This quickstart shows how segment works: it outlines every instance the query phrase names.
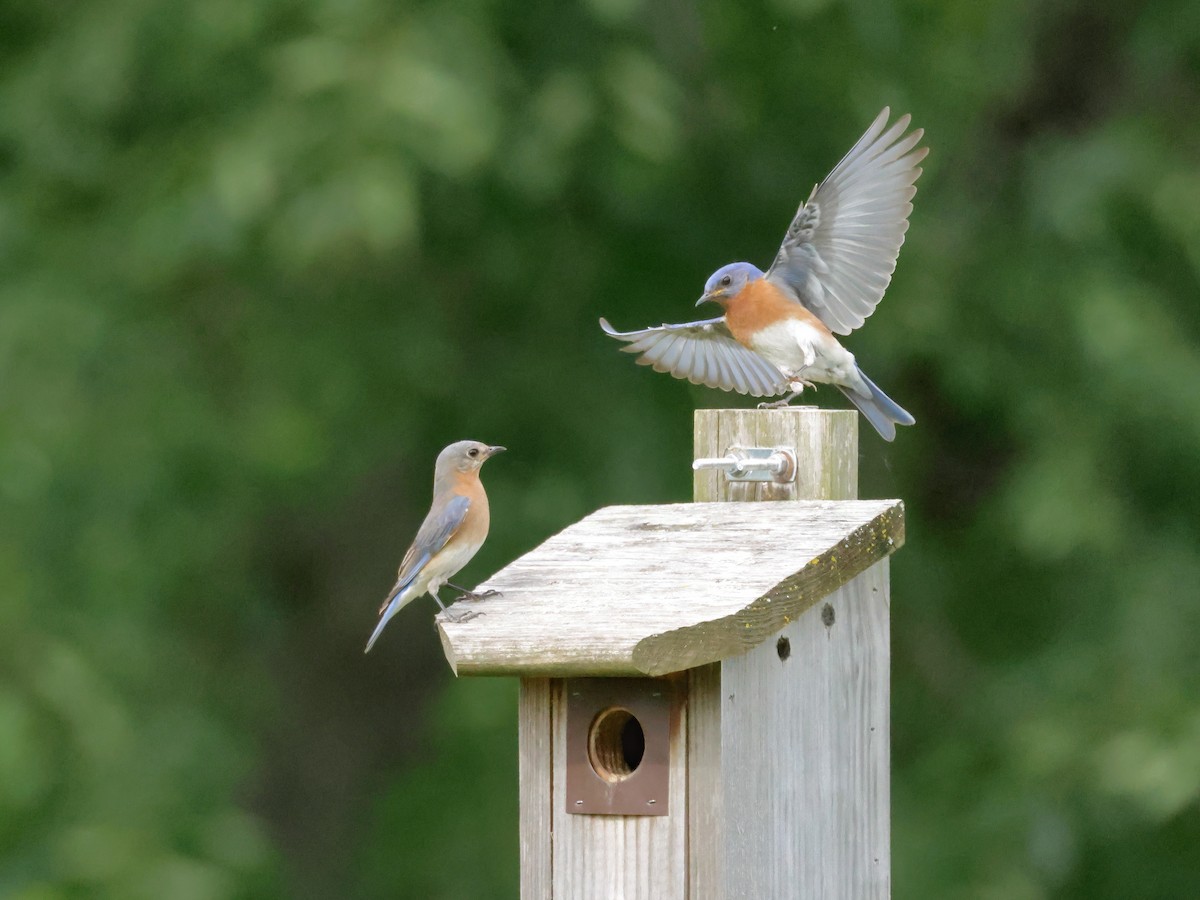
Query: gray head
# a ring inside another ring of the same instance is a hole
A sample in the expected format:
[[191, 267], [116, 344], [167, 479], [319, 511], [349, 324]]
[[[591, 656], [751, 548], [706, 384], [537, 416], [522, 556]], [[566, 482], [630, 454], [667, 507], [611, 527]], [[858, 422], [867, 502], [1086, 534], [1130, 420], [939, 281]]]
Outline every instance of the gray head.
[[489, 457], [506, 450], [501, 446], [490, 446], [476, 441], [464, 440], [450, 445], [441, 451], [436, 461], [435, 477], [439, 479], [458, 473], [467, 473], [476, 472]]
[[696, 303], [697, 307], [704, 302], [712, 301], [722, 303], [736, 296], [749, 282], [762, 278], [764, 273], [755, 266], [747, 262], [735, 262], [721, 267], [709, 277], [705, 285], [705, 292]]

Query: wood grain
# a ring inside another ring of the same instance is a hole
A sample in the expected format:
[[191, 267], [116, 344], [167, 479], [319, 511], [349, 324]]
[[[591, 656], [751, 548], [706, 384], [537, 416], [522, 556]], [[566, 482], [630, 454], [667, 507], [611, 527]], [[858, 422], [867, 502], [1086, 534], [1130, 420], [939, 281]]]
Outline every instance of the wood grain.
[[[785, 627], [774, 641], [762, 644], [754, 652], [721, 663], [722, 800], [724, 849], [724, 897], [887, 898], [890, 890], [890, 797], [888, 563], [885, 559], [822, 600], [820, 606]], [[788, 656], [780, 660], [778, 639], [787, 640]]]
[[[792, 586], [797, 595], [753, 610], [731, 622], [744, 628], [752, 650], [691, 671], [689, 734], [689, 897], [696, 900], [754, 897], [887, 898], [890, 892], [889, 561], [881, 558], [847, 583], [818, 579]], [[752, 421], [759, 446], [795, 446], [798, 458], [798, 479], [792, 486], [756, 486], [753, 500], [820, 499], [851, 501], [857, 496], [857, 415], [799, 408], [749, 415], [744, 411], [702, 410], [695, 416], [696, 456], [722, 456], [731, 445], [744, 445]], [[746, 486], [729, 483], [719, 473], [700, 472], [695, 481], [696, 500], [751, 499]], [[728, 623], [711, 622], [691, 632], [691, 641], [704, 643], [707, 629], [728, 628]], [[831, 555], [822, 564], [838, 567], [847, 564]], [[861, 541], [879, 540], [881, 534], [862, 534]], [[654, 638], [641, 646], [652, 654]]]
[[447, 658], [457, 674], [582, 675], [657, 675], [705, 664], [749, 650], [815, 602], [904, 544], [903, 504], [896, 500], [844, 502], [718, 503], [609, 507], [588, 516], [502, 570], [479, 588], [502, 591], [502, 596], [453, 607], [455, 614], [469, 608], [486, 614], [460, 623], [436, 619]]
[[688, 900], [719, 900], [726, 897], [725, 888], [724, 811], [724, 785], [721, 726], [722, 662], [689, 669], [688, 701], [687, 772], [688, 798]]
[[518, 717], [520, 880], [521, 900], [552, 900], [552, 856], [551, 837], [553, 833], [554, 816], [552, 790], [553, 741], [551, 707], [551, 681], [545, 678], [521, 678]]

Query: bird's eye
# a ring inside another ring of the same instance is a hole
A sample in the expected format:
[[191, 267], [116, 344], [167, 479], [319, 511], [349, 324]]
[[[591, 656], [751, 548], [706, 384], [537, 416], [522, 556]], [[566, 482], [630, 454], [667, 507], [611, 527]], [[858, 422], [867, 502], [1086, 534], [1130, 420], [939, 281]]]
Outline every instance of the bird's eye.
[[476, 458], [478, 456], [479, 452], [477, 448], [473, 448], [468, 451], [468, 456], [472, 458]]
[[720, 282], [722, 286], [729, 286], [732, 280], [730, 275], [727, 274], [722, 278]]

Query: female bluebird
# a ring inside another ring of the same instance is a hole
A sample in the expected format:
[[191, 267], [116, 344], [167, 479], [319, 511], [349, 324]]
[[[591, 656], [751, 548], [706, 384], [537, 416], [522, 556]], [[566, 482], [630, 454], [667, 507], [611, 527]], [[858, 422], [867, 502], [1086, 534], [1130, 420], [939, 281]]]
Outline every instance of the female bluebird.
[[445, 612], [438, 590], [444, 585], [463, 591], [448, 581], [472, 559], [487, 537], [490, 521], [488, 499], [479, 477], [479, 469], [488, 458], [507, 449], [472, 441], [460, 441], [443, 449], [436, 460], [433, 501], [431, 508], [400, 565], [397, 581], [379, 610], [380, 619], [363, 652], [369, 652], [390, 619], [402, 608], [427, 591]]
[[906, 134], [911, 118], [906, 114], [888, 128], [889, 109], [885, 108], [855, 145], [797, 211], [771, 267], [764, 273], [747, 261], [720, 267], [708, 280], [698, 304], [712, 300], [723, 307], [723, 317], [622, 333], [600, 320], [607, 334], [629, 343], [623, 350], [641, 354], [636, 362], [690, 381], [760, 397], [792, 392], [769, 406], [784, 406], [814, 382], [830, 383], [842, 390], [886, 441], [894, 440], [896, 424], [914, 425], [915, 419], [880, 390], [859, 368], [854, 357], [833, 335], [847, 335], [864, 323], [877, 306], [890, 282], [908, 225], [919, 167], [929, 148], [917, 147], [924, 133], [919, 129]]

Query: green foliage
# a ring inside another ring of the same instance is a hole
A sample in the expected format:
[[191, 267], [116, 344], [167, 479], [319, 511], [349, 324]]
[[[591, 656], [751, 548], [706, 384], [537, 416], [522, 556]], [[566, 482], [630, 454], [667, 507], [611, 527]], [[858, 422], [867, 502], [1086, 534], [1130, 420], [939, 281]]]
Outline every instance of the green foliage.
[[467, 900], [481, 896], [517, 896], [519, 871], [514, 863], [519, 850], [517, 829], [517, 764], [512, 731], [517, 714], [517, 686], [514, 679], [490, 679], [484, 682], [455, 684], [446, 691], [432, 726], [435, 742], [412, 762], [379, 798], [369, 819], [371, 833], [390, 836], [387, 840], [363, 841], [357, 866], [366, 897], [395, 897], [399, 885], [408, 897], [434, 896]]
[[426, 506], [433, 455], [466, 436], [512, 447], [488, 468], [494, 535], [463, 578], [476, 580], [600, 504], [687, 499], [691, 408], [730, 399], [634, 368], [595, 327], [599, 314], [626, 328], [687, 316], [707, 273], [733, 258], [767, 262], [794, 207], [884, 104], [913, 113], [932, 147], [896, 279], [878, 314], [849, 344], [875, 379], [920, 421], [887, 447], [863, 432], [863, 495], [906, 498], [910, 539], [894, 570], [894, 881], [897, 897], [1176, 897], [1200, 894], [1200, 655], [1200, 549], [1200, 176], [1199, 7], [1179, 0], [1127, 5], [789, 0], [685, 6], [621, 0], [549, 5], [459, 0], [439, 4], [263, 0], [170, 4], [120, 0], [102, 6], [0, 3], [0, 831], [0, 897], [510, 897], [516, 876], [513, 686], [447, 682], [426, 604], [404, 612], [368, 659], [360, 655], [378, 601]]

